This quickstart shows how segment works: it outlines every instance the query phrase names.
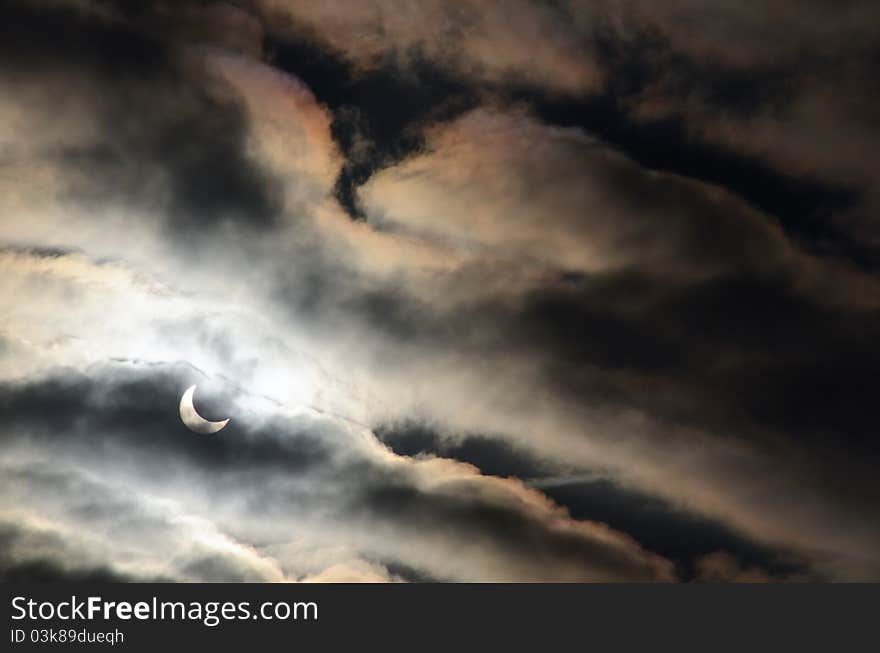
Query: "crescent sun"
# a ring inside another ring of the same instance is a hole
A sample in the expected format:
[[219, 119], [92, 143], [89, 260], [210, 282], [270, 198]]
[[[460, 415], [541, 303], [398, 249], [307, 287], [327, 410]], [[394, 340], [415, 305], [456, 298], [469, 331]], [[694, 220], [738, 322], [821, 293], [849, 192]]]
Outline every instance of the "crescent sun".
[[212, 434], [217, 432], [224, 428], [229, 422], [230, 418], [220, 421], [210, 421], [203, 418], [196, 410], [193, 403], [194, 392], [197, 386], [193, 384], [184, 392], [179, 405], [180, 417], [185, 426], [196, 433], [203, 434]]

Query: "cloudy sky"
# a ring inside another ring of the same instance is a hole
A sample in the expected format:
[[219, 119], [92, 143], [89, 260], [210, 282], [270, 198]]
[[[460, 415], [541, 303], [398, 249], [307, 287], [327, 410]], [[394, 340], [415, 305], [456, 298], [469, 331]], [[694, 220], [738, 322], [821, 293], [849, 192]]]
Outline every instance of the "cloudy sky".
[[[0, 13], [0, 578], [210, 581], [775, 581], [880, 580], [878, 403], [880, 367], [880, 14], [876, 2], [685, 0], [455, 0], [240, 0], [8, 0]], [[179, 396], [193, 383], [202, 416], [231, 423], [215, 435], [195, 434], [179, 420]]]

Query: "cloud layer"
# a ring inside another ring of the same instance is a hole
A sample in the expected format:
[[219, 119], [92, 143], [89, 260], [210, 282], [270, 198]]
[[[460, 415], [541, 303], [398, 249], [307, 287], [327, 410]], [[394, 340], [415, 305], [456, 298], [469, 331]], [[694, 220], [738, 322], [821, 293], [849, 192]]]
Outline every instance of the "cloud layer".
[[[873, 411], [880, 360], [880, 281], [877, 277], [876, 96], [870, 63], [876, 58], [876, 10], [870, 3], [768, 2], [759, 12], [727, 2], [447, 3], [149, 2], [19, 0], [0, 14], [0, 179], [0, 404], [3, 416], [0, 486], [0, 573], [3, 577], [269, 581], [647, 581], [863, 580], [880, 578], [876, 429]], [[180, 393], [195, 382], [203, 415], [232, 422], [214, 437], [187, 432], [176, 412]]]

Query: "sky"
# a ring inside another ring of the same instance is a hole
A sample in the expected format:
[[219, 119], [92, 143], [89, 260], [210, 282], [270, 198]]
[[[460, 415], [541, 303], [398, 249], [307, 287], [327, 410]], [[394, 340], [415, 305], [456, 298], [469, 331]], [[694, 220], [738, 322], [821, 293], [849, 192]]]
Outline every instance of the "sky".
[[[491, 0], [239, 0], [8, 0], [0, 11], [0, 578], [11, 580], [382, 582], [771, 582], [880, 580], [877, 399], [880, 394], [880, 81], [880, 11], [874, 1]], [[192, 384], [199, 414], [230, 423], [215, 434], [194, 433], [181, 422], [177, 403]]]

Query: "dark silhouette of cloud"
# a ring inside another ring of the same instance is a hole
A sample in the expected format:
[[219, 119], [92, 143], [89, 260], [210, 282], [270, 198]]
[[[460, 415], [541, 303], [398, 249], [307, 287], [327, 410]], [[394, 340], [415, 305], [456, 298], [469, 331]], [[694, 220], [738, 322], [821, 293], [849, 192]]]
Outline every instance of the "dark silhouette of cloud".
[[96, 139], [37, 154], [67, 168], [70, 199], [96, 208], [111, 200], [158, 209], [165, 213], [167, 226], [173, 233], [190, 237], [210, 226], [229, 222], [253, 228], [267, 228], [275, 222], [281, 207], [277, 182], [247, 152], [248, 121], [237, 94], [174, 42], [174, 17], [164, 15], [161, 4], [108, 5], [108, 15], [92, 15], [66, 3], [31, 3], [15, 1], [4, 5], [0, 30], [0, 72], [15, 86], [36, 87], [47, 96], [42, 111], [52, 114], [53, 103], [63, 101], [75, 108], [82, 106], [85, 113], [70, 112], [62, 117], [76, 125], [95, 121], [101, 130]]

